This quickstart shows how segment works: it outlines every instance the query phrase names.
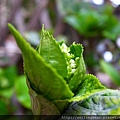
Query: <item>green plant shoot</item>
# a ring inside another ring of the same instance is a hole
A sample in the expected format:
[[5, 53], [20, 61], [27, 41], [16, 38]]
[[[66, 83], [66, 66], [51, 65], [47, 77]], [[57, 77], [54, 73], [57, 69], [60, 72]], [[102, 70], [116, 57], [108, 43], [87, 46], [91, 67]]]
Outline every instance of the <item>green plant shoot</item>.
[[120, 92], [117, 90], [112, 90], [108, 89], [101, 84], [98, 78], [90, 74], [86, 74], [86, 69], [83, 57], [83, 48], [81, 44], [72, 43], [69, 48], [64, 42], [58, 42], [54, 39], [52, 35], [50, 35], [48, 31], [44, 30], [43, 26], [41, 33], [41, 40], [39, 44], [36, 49], [32, 48], [15, 28], [10, 24], [8, 24], [9, 29], [15, 38], [18, 46], [22, 52], [24, 63], [24, 69], [25, 73], [30, 96], [31, 98], [32, 110], [35, 115], [63, 115], [61, 114], [73, 115], [120, 115]]

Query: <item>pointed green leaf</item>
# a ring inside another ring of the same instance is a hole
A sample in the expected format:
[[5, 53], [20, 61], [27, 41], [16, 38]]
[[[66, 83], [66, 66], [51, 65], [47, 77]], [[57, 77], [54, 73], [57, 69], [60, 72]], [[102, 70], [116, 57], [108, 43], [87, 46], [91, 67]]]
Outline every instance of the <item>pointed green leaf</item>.
[[65, 113], [65, 115], [120, 115], [120, 91], [116, 90], [110, 90], [108, 89], [100, 92], [98, 92], [86, 99], [85, 100], [72, 103], [68, 109]]
[[58, 73], [62, 76], [63, 76], [63, 78], [67, 76], [67, 65], [64, 55], [61, 50], [58, 43], [56, 42], [52, 35], [49, 34], [49, 32], [43, 29], [42, 28], [41, 36], [41, 40], [39, 45], [37, 49], [40, 54], [48, 64], [49, 64], [56, 69]]
[[79, 86], [77, 92], [78, 90], [77, 95], [77, 96], [80, 95], [82, 95], [88, 92], [91, 92], [93, 90], [101, 89], [101, 90], [106, 88], [102, 85], [101, 84], [98, 78], [95, 76], [91, 74], [86, 74], [83, 79], [81, 84]]
[[69, 87], [62, 77], [57, 73], [55, 69], [45, 62], [43, 58], [30, 46], [30, 44], [25, 41], [25, 40], [15, 28], [10, 24], [8, 24], [10, 30], [14, 36], [18, 45], [22, 52], [24, 60], [24, 66], [25, 72], [28, 77], [32, 88], [38, 93], [42, 95], [48, 99], [50, 100], [65, 99], [70, 98], [74, 95], [73, 94], [70, 90]]
[[78, 90], [77, 88], [76, 93], [74, 97], [68, 100], [69, 102], [72, 101], [70, 102], [74, 101], [78, 101], [83, 100], [89, 97], [89, 96], [94, 94], [95, 93], [103, 90], [106, 89], [102, 84], [101, 86], [101, 84], [98, 79], [99, 78], [95, 78], [97, 77], [91, 74], [86, 74], [82, 79], [82, 81], [78, 87]]

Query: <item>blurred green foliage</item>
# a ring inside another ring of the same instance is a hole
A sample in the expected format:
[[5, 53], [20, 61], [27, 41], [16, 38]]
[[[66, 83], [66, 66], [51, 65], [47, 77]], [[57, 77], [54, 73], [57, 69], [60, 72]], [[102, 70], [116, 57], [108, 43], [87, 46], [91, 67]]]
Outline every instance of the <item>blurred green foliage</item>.
[[0, 68], [0, 96], [2, 96], [8, 98], [8, 99], [11, 98], [11, 97], [13, 93], [13, 88], [15, 79], [17, 76], [17, 70], [15, 66], [11, 66], [11, 67], [4, 68]]
[[17, 70], [16, 66], [9, 66], [11, 67], [1, 68], [0, 69], [0, 115], [3, 115], [14, 114], [15, 110], [16, 112], [17, 106], [13, 103], [12, 103], [13, 101], [12, 100], [14, 96], [15, 96], [21, 106], [25, 107], [23, 108], [31, 109], [30, 98], [28, 93], [28, 89], [26, 84], [26, 80], [24, 75], [19, 75], [17, 74]]
[[28, 88], [26, 84], [26, 79], [25, 75], [20, 75], [22, 76], [18, 76], [16, 79], [15, 86], [15, 91], [17, 100], [19, 101], [21, 105], [22, 105], [26, 108], [31, 109], [30, 97], [29, 96], [28, 92]]
[[118, 71], [117, 72], [117, 68], [116, 70], [115, 67], [109, 63], [106, 62], [102, 60], [100, 61], [100, 65], [103, 71], [109, 75], [111, 79], [116, 85], [120, 86], [120, 75]]
[[109, 38], [113, 40], [114, 40], [119, 36], [120, 32], [120, 24], [118, 20], [112, 13], [112, 11], [108, 11], [109, 7], [110, 6], [104, 6], [106, 9], [102, 8], [105, 10], [101, 12], [97, 11], [90, 9], [92, 10], [86, 9], [81, 9], [80, 11], [71, 13], [66, 16], [65, 17], [65, 21], [74, 28], [82, 35], [85, 37], [83, 38], [95, 37], [99, 37], [100, 39], [103, 38]]

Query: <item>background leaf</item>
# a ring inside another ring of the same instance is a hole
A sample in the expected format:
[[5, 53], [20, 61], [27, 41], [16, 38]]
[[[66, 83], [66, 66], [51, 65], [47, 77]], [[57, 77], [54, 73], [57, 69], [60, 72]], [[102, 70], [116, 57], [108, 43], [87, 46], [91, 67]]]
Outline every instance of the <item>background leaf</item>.
[[0, 115], [5, 115], [9, 114], [9, 112], [7, 108], [7, 105], [6, 105], [4, 100], [0, 100]]
[[11, 67], [3, 68], [5, 69], [0, 68], [0, 90], [7, 89], [5, 88], [10, 88], [14, 85], [14, 81], [17, 75], [17, 72], [15, 71], [17, 71], [15, 66], [9, 66]]
[[17, 100], [25, 107], [29, 109], [31, 109], [31, 106], [30, 97], [28, 93], [28, 88], [26, 82], [26, 78], [23, 74], [23, 76], [20, 76], [16, 78], [15, 89]]
[[120, 85], [120, 75], [118, 71], [110, 64], [102, 60], [101, 59], [100, 63], [102, 70], [110, 76], [112, 81], [117, 85]]

